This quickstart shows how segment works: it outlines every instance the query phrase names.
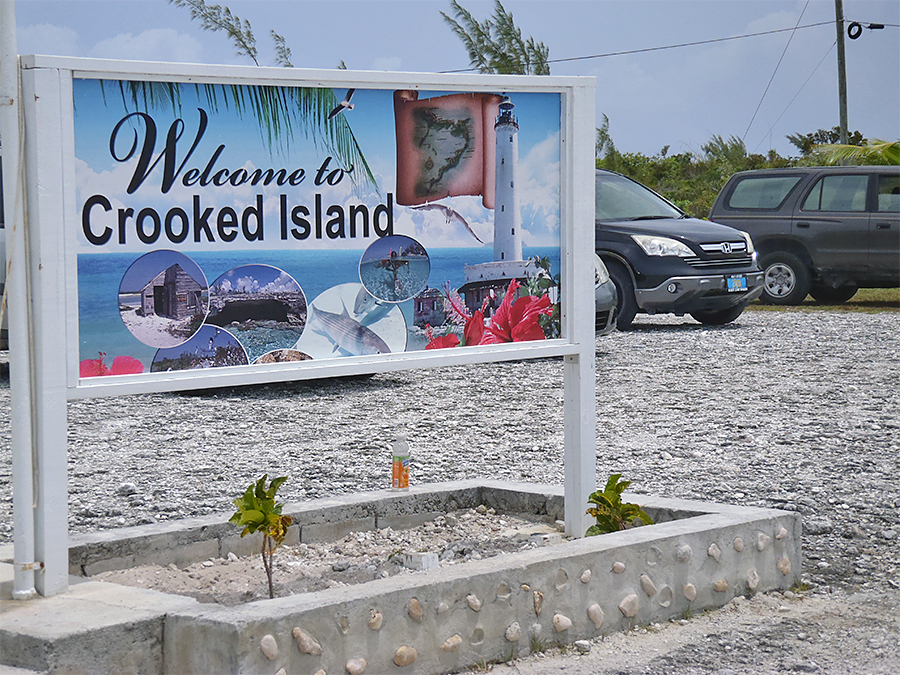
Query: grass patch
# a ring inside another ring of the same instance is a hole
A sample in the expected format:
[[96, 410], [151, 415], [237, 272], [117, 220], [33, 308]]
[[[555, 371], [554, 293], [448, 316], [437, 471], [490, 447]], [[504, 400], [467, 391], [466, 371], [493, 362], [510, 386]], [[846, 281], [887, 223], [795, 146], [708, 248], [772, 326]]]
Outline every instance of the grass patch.
[[792, 306], [763, 304], [758, 300], [752, 302], [748, 305], [747, 310], [766, 311], [834, 311], [871, 313], [892, 312], [900, 312], [900, 289], [896, 288], [886, 289], [860, 289], [851, 299], [844, 303], [836, 305], [819, 303], [809, 296], [799, 305]]

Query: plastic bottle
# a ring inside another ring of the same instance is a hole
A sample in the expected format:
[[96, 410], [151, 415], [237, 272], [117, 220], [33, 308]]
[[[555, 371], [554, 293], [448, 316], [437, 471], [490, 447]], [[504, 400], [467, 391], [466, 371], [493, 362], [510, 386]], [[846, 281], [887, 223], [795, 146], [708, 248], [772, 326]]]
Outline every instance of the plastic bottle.
[[395, 438], [392, 447], [392, 490], [409, 490], [409, 478], [410, 448], [405, 434], [398, 434]]

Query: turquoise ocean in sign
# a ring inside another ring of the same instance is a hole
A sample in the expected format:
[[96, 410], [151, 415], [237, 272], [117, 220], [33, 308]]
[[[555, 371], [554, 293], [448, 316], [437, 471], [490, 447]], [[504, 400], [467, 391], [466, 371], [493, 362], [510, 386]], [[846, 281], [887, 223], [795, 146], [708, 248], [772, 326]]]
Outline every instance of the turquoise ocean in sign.
[[[140, 254], [134, 253], [102, 253], [78, 255], [79, 345], [80, 360], [97, 358], [100, 352], [107, 354], [107, 364], [116, 356], [125, 355], [140, 359], [147, 372], [157, 350], [138, 341], [126, 328], [119, 315], [119, 288], [124, 274]], [[267, 264], [283, 270], [298, 282], [310, 303], [325, 290], [342, 283], [359, 283], [359, 263], [363, 250], [290, 251], [268, 250], [243, 250], [239, 251], [206, 251], [187, 254], [204, 272], [207, 286], [230, 269], [247, 264]], [[429, 249], [431, 269], [427, 286], [440, 289], [446, 281], [455, 289], [464, 284], [464, 265], [492, 261], [492, 247]], [[560, 253], [557, 247], [523, 248], [523, 258], [549, 257], [554, 275], [560, 271]], [[400, 304], [411, 325], [412, 301]]]

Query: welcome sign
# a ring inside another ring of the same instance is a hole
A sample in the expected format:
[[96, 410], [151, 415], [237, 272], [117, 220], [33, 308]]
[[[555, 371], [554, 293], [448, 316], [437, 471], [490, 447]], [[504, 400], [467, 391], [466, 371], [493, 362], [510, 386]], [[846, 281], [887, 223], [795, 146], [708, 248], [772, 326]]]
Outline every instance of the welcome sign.
[[[17, 562], [44, 561], [44, 570], [35, 583], [43, 595], [64, 591], [68, 581], [65, 448], [67, 400], [96, 396], [174, 391], [534, 358], [563, 357], [567, 531], [584, 532], [583, 506], [594, 487], [593, 161], [595, 81], [591, 78], [438, 75], [162, 64], [25, 56], [20, 58], [22, 139], [16, 206], [8, 210], [7, 243], [16, 320], [10, 327], [12, 437], [16, 482]], [[19, 545], [20, 535], [35, 538], [34, 554]], [[32, 528], [19, 513], [34, 514]]]
[[75, 78], [73, 84], [76, 184], [79, 227], [77, 233], [79, 372], [80, 378], [317, 360], [546, 339], [559, 337], [560, 209], [560, 93], [453, 92], [402, 89], [238, 85]]

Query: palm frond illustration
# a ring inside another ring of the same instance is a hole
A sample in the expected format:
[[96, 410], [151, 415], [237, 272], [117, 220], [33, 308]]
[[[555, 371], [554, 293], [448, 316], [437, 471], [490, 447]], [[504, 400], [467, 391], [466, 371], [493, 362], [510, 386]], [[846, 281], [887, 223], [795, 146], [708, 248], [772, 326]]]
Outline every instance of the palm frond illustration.
[[[335, 156], [345, 168], [355, 167], [350, 176], [356, 191], [369, 184], [378, 192], [377, 182], [345, 116], [339, 115], [329, 118], [329, 114], [341, 103], [331, 88], [253, 85], [194, 84], [196, 91], [201, 94], [212, 110], [217, 111], [219, 106], [233, 110], [241, 117], [252, 115], [258, 123], [259, 131], [270, 152], [287, 151], [300, 135]], [[152, 109], [170, 109], [177, 114], [182, 107], [181, 84], [170, 82], [118, 81], [100, 81], [105, 100], [107, 86], [115, 84], [125, 108], [146, 112]]]

